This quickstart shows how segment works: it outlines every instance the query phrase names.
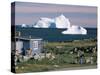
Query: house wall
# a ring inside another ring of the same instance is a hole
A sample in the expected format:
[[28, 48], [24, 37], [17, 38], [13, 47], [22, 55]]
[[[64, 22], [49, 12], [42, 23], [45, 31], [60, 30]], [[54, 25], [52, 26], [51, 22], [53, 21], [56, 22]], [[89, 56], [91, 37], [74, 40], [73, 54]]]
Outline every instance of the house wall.
[[26, 49], [30, 49], [30, 41], [28, 40], [23, 40], [23, 49], [28, 50]]
[[22, 52], [23, 44], [23, 42], [21, 41], [16, 41], [16, 50], [20, 51], [18, 52], [21, 53]]

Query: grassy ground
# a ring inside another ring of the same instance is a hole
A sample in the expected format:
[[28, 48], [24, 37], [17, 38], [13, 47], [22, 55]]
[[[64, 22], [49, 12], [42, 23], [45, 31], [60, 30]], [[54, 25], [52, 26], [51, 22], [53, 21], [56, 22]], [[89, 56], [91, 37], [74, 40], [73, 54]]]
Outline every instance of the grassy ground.
[[[97, 61], [96, 60], [97, 55], [95, 53], [95, 59], [94, 57], [95, 62], [92, 64], [88, 63], [90, 64], [76, 64], [72, 63], [76, 58], [77, 54], [74, 54], [72, 55], [68, 53], [74, 48], [77, 47], [82, 47], [86, 48], [92, 46], [96, 46], [97, 42], [93, 40], [80, 40], [80, 41], [64, 42], [50, 42], [46, 44], [44, 48], [49, 52], [52, 52], [55, 56], [56, 58], [53, 60], [48, 59], [44, 59], [40, 61], [32, 59], [26, 62], [23, 62], [16, 65], [16, 71], [17, 73], [30, 72], [38, 72], [47, 71], [51, 71], [59, 69], [68, 68], [73, 67], [71, 68], [76, 67], [81, 67], [88, 66], [92, 66], [96, 65]], [[91, 55], [90, 53], [86, 53], [84, 54], [86, 57], [90, 57]], [[57, 46], [62, 47], [58, 49], [57, 47], [56, 49]]]
[[45, 63], [41, 62], [43, 63], [29, 63], [32, 61], [30, 61], [26, 63], [20, 63], [20, 64], [16, 66], [16, 71], [17, 73], [21, 73], [25, 72], [23, 73], [30, 72], [40, 72], [47, 71], [60, 70], [58, 69], [62, 70], [61, 69], [63, 70], [63, 68], [72, 68], [72, 70], [75, 66], [76, 68], [77, 70], [77, 67], [87, 67], [88, 69], [88, 66], [96, 66], [96, 64], [91, 64], [93, 65], [89, 64], [70, 64], [66, 63], [57, 65], [58, 64], [53, 65], [55, 64], [51, 64], [49, 61], [50, 64]]
[[80, 67], [81, 70], [81, 67], [86, 67], [88, 68], [86, 69], [90, 69], [88, 67], [90, 66], [96, 66], [96, 64], [91, 64], [93, 65], [89, 64], [81, 64], [83, 65], [77, 64], [69, 64], [65, 63], [67, 64], [62, 64], [57, 66], [57, 65], [43, 64], [33, 64], [25, 63], [27, 64], [23, 63], [25, 64], [20, 64], [20, 67], [19, 65], [17, 66], [16, 67], [16, 71], [17, 73], [21, 73], [34, 72], [40, 72], [49, 71], [60, 70], [58, 69], [62, 70], [66, 68], [67, 69], [68, 68], [72, 68], [72, 69], [76, 67], [77, 70], [77, 67]]
[[79, 40], [81, 41], [77, 41], [67, 42], [51, 42], [50, 44], [50, 42], [46, 45], [51, 46], [55, 47], [53, 46], [60, 46], [58, 45], [62, 46], [75, 47], [81, 47], [92, 46], [96, 45], [97, 42], [96, 41], [86, 40]]

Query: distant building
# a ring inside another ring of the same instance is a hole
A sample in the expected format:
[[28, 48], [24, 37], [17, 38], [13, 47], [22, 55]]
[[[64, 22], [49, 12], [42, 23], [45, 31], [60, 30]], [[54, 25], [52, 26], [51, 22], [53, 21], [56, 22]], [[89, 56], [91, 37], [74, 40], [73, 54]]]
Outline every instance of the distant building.
[[42, 43], [42, 39], [40, 38], [35, 38], [27, 37], [29, 38], [20, 37], [16, 37], [16, 50], [19, 50], [20, 54], [22, 52], [26, 53], [26, 50], [31, 49], [32, 51], [32, 55], [36, 54], [37, 53], [41, 53], [43, 47]]

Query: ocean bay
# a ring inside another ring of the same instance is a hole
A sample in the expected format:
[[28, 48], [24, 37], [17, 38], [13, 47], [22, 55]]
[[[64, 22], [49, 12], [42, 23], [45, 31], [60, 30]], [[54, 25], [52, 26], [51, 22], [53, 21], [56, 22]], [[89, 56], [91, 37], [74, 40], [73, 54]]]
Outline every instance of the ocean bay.
[[24, 28], [20, 27], [16, 27], [16, 31], [19, 32], [17, 31], [21, 32], [21, 36], [26, 37], [24, 36], [30, 37], [28, 36], [42, 38], [44, 40], [53, 42], [53, 41], [57, 42], [58, 41], [68, 41], [77, 40], [90, 39], [96, 39], [97, 37], [97, 28], [86, 28], [87, 30], [87, 34], [85, 35], [79, 35], [65, 34], [60, 33], [65, 30], [67, 29], [63, 29], [51, 28], [38, 28], [28, 27]]

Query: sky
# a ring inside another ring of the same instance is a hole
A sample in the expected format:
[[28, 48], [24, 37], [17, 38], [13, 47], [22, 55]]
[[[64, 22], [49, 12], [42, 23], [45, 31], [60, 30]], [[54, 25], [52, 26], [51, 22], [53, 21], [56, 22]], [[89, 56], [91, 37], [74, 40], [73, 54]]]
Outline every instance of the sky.
[[[69, 19], [72, 25], [77, 25], [85, 27], [97, 27], [97, 7], [91, 6], [85, 6], [69, 5], [53, 4], [36, 3], [26, 2], [16, 2], [15, 5], [15, 24], [18, 25], [25, 24], [29, 25], [33, 25], [35, 23], [42, 17], [54, 18], [61, 15], [62, 14], [67, 18]], [[12, 14], [14, 13], [13, 11]]]

